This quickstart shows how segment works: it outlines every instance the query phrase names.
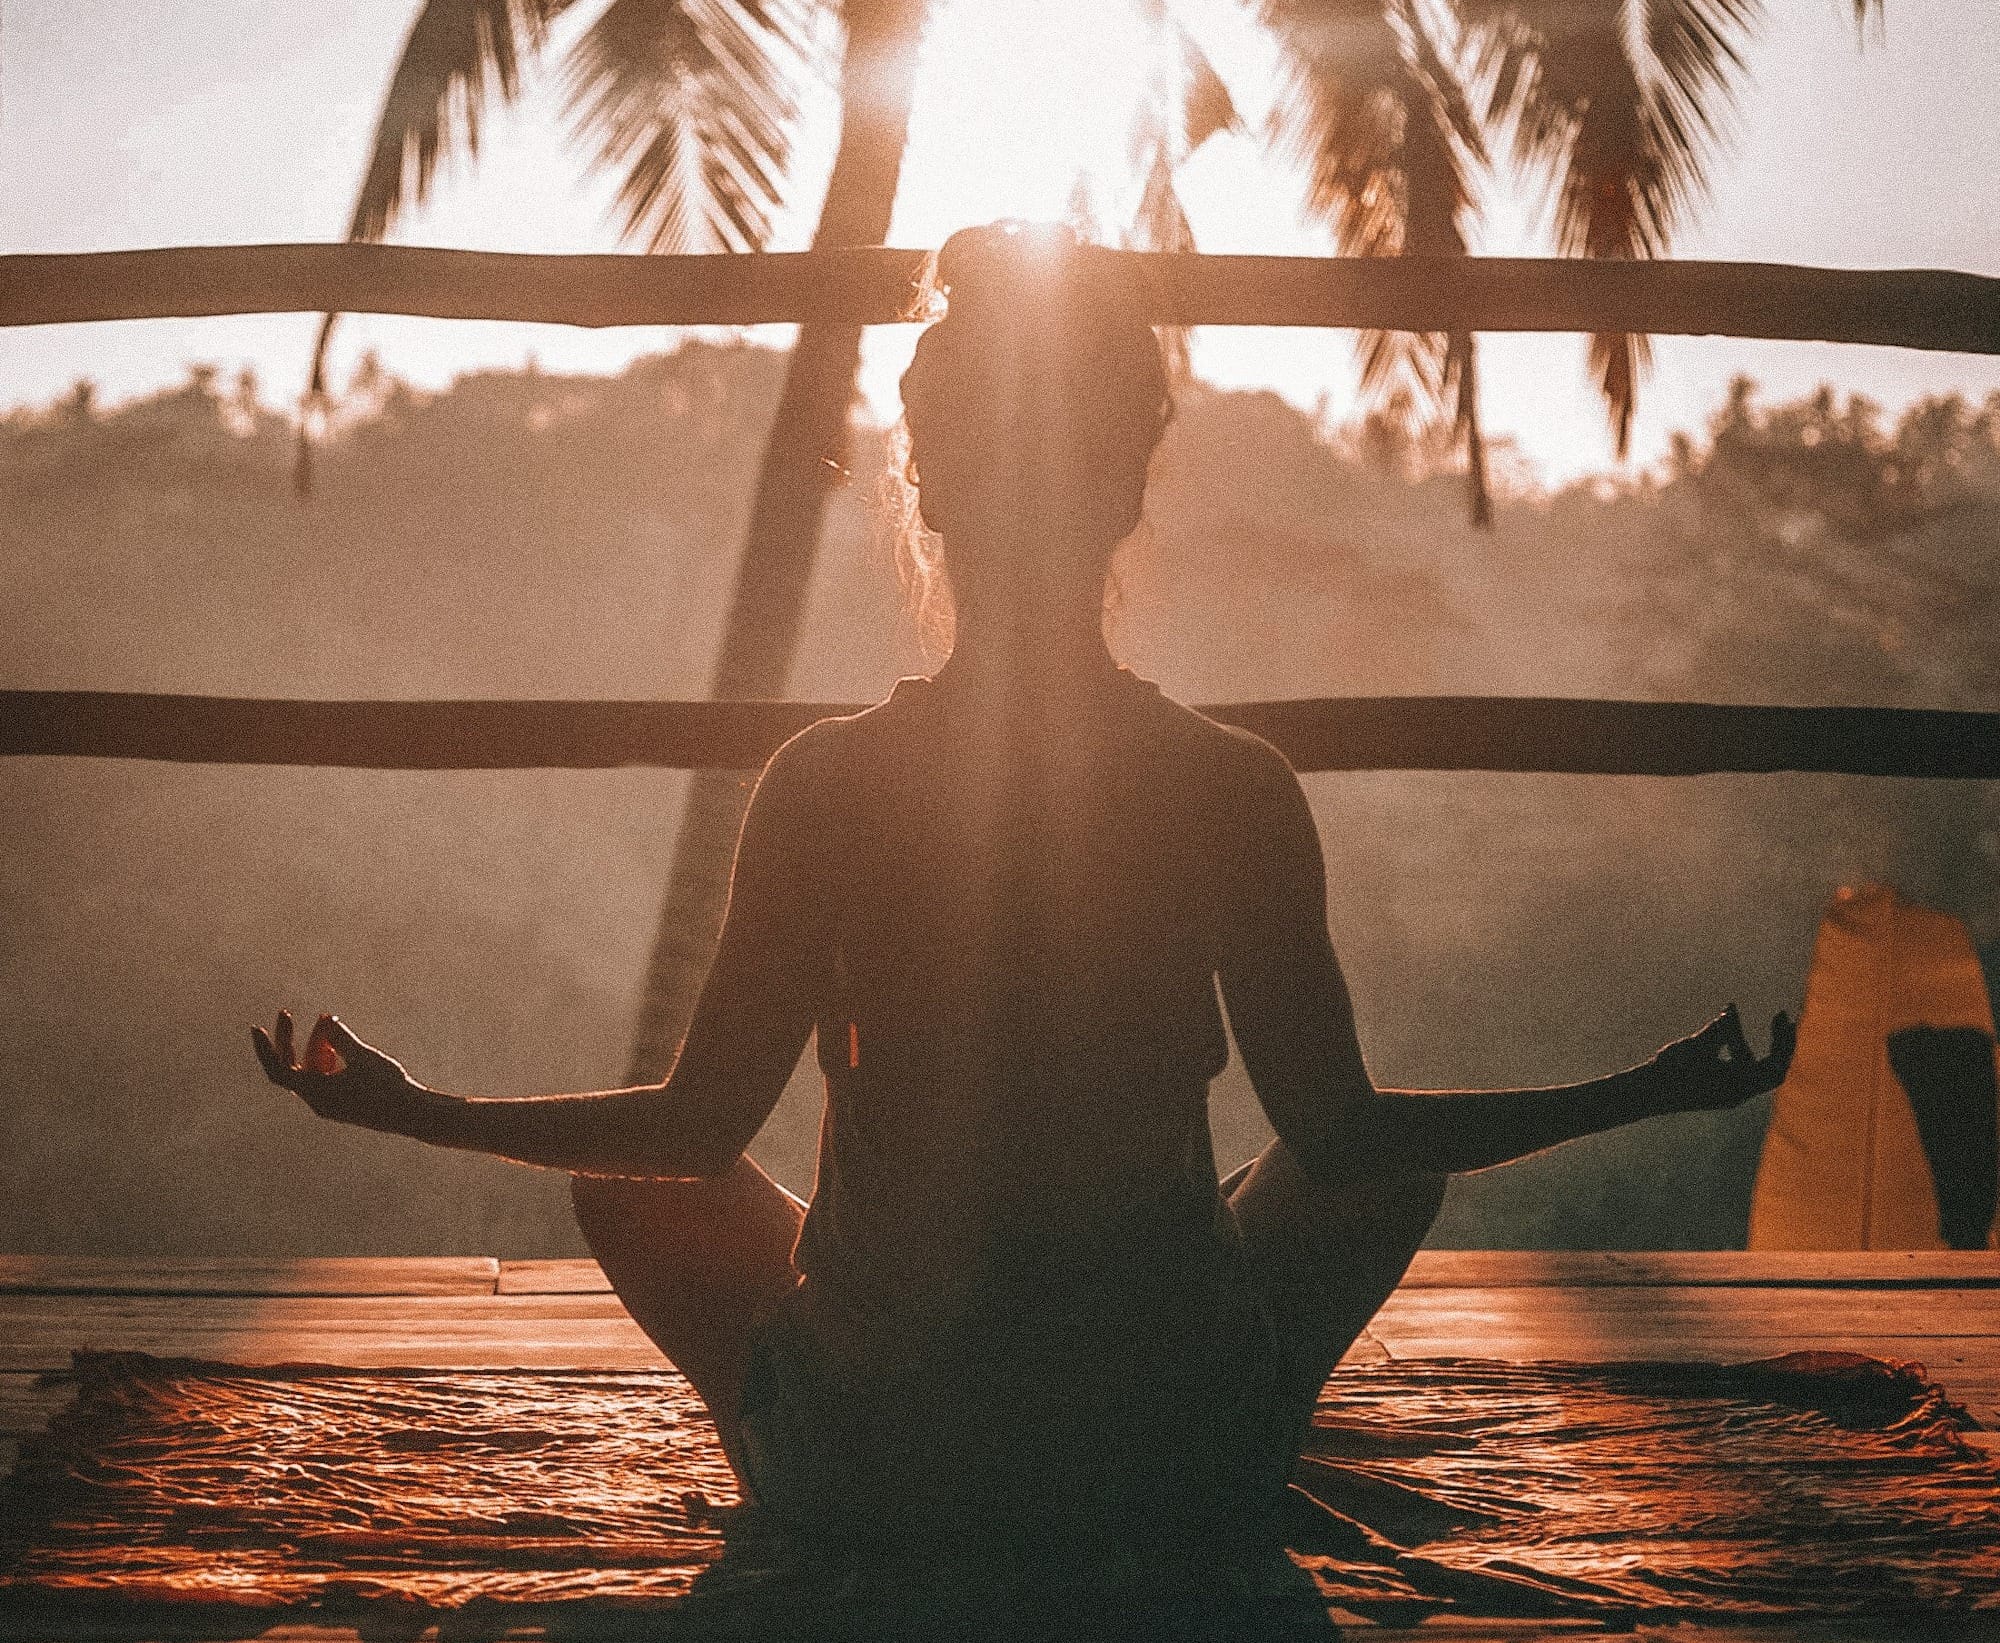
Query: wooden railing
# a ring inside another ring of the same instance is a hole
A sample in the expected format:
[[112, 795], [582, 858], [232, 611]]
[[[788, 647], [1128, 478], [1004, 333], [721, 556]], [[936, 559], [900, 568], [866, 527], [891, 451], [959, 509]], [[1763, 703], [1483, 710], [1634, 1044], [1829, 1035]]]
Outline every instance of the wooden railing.
[[[288, 311], [344, 311], [601, 326], [895, 321], [906, 317], [927, 252], [883, 248], [737, 256], [525, 255], [378, 245], [303, 244], [0, 256], [0, 326]], [[1303, 258], [1121, 253], [1156, 322], [1189, 325], [1278, 325], [1448, 331], [1633, 331], [1872, 344], [2000, 354], [2000, 279], [1943, 270], [1859, 271], [1751, 263], [1458, 258]], [[0, 691], [0, 753], [389, 769], [753, 768], [795, 730], [846, 705], [787, 702], [293, 701], [92, 692]], [[1208, 712], [1266, 735], [1302, 770], [1415, 769], [1664, 775], [1791, 770], [1925, 777], [2000, 778], [2000, 715], [1891, 709], [1759, 707], [1528, 698], [1443, 697], [1320, 699], [1219, 705]]]
[[[905, 318], [926, 252], [881, 248], [729, 256], [538, 255], [358, 244], [288, 244], [0, 257], [0, 326], [295, 311], [363, 312], [604, 327], [826, 321], [885, 323]], [[1347, 327], [1427, 331], [1642, 332], [1876, 344], [1983, 354], [2000, 353], [2000, 279], [1938, 270], [1849, 270], [1734, 262], [1487, 258], [1317, 258], [1124, 252], [1157, 322], [1170, 324]]]
[[[57, 755], [197, 762], [410, 770], [660, 768], [756, 768], [788, 736], [817, 719], [856, 710], [854, 704], [789, 702], [439, 701], [316, 701], [58, 691], [0, 691], [0, 755]], [[1933, 778], [2000, 778], [2000, 713], [1833, 707], [1782, 707], [1501, 697], [1319, 698], [1223, 704], [1202, 711], [1267, 737], [1303, 772], [1350, 770], [1440, 770], [1677, 776], [1732, 772], [1802, 771]]]

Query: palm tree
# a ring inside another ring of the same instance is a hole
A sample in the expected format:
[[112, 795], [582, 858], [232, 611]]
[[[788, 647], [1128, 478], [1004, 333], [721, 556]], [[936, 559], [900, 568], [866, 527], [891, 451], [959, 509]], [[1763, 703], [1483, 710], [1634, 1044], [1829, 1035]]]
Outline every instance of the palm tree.
[[[1307, 214], [1328, 226], [1344, 255], [1464, 255], [1493, 142], [1505, 138], [1516, 166], [1554, 187], [1557, 244], [1568, 255], [1658, 256], [1696, 198], [1757, 17], [1758, 0], [1243, 0], [1281, 45], [1286, 83], [1267, 137], [1304, 167]], [[565, 56], [569, 116], [600, 164], [621, 168], [625, 233], [651, 250], [763, 248], [785, 194], [800, 85], [840, 40], [841, 132], [813, 245], [873, 244], [886, 238], [907, 135], [915, 62], [931, 0], [609, 0]], [[795, 654], [830, 480], [839, 473], [860, 348], [857, 326], [802, 327], [769, 434], [712, 685], [715, 697], [782, 696]], [[441, 157], [455, 148], [475, 155], [487, 102], [512, 99], [570, 0], [424, 0], [391, 80], [349, 237], [376, 240], [428, 192]], [[633, 1079], [655, 1076], [671, 1058], [714, 945], [745, 788], [738, 772], [697, 772], [690, 786], [629, 1062]], [[1128, 158], [1141, 188], [1128, 242], [1161, 250], [1194, 246], [1174, 181], [1187, 156], [1216, 133], [1241, 127], [1234, 98], [1166, 0], [1104, 0], [1137, 8], [1160, 47], [1149, 94], [1140, 102]], [[1473, 337], [1370, 332], [1361, 338], [1362, 388], [1406, 423], [1447, 421], [1465, 444], [1474, 518], [1489, 518]], [[1644, 337], [1593, 337], [1590, 358], [1623, 456], [1647, 351]], [[321, 331], [307, 403], [321, 405], [329, 316]], [[1862, 21], [1876, 0], [1855, 0]]]
[[[798, 648], [830, 484], [843, 471], [848, 421], [859, 366], [861, 326], [822, 324], [801, 327], [767, 441], [711, 687], [717, 699], [783, 696]], [[813, 243], [815, 249], [886, 241], [906, 143], [916, 48], [929, 0], [847, 0], [841, 93], [842, 125], [835, 161]], [[691, 777], [627, 1068], [633, 1082], [655, 1077], [671, 1062], [689, 1019], [719, 931], [747, 789], [736, 772], [702, 770]]]
[[[569, 116], [604, 164], [620, 167], [625, 234], [654, 250], [763, 248], [782, 198], [798, 110], [796, 87], [822, 56], [827, 8], [805, 0], [612, 0], [572, 45], [565, 62]], [[769, 434], [710, 694], [722, 699], [782, 695], [795, 653], [831, 476], [840, 470], [860, 350], [860, 326], [816, 325], [800, 329]], [[348, 232], [352, 240], [380, 240], [405, 208], [426, 198], [441, 158], [454, 146], [476, 155], [486, 102], [519, 95], [523, 66], [546, 47], [550, 27], [572, 0], [424, 0], [393, 74]], [[929, 0], [843, 0], [839, 140], [813, 243], [816, 249], [885, 241], [906, 145], [914, 64]], [[634, 1079], [653, 1075], [672, 1055], [706, 966], [723, 905], [744, 787], [734, 772], [701, 771], [691, 781], [630, 1059]], [[336, 316], [326, 316], [315, 351], [308, 405], [325, 403], [325, 355]]]

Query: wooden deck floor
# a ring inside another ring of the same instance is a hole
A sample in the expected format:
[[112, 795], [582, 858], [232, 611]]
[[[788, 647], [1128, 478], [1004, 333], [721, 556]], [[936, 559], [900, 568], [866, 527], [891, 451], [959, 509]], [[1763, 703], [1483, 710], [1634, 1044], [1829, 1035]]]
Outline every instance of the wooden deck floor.
[[[133, 1350], [257, 1363], [310, 1361], [358, 1367], [401, 1365], [453, 1368], [656, 1366], [660, 1360], [587, 1261], [500, 1261], [492, 1258], [149, 1260], [0, 1256], [0, 1463], [9, 1463], [18, 1437], [37, 1429], [68, 1394], [47, 1372], [66, 1369], [73, 1348]], [[2000, 1258], [1987, 1254], [1502, 1253], [1426, 1251], [1355, 1350], [1355, 1359], [1462, 1357], [1586, 1361], [1657, 1359], [1732, 1361], [1803, 1349], [1845, 1349], [1918, 1362], [2000, 1442]], [[1429, 1623], [1410, 1635], [1460, 1640], [1578, 1635], [1574, 1626]], [[1676, 1629], [1675, 1638], [1720, 1643], [1746, 1633]], [[1949, 1635], [2000, 1639], [1996, 1624], [1955, 1629]], [[340, 1634], [293, 1628], [284, 1637], [329, 1640]], [[1762, 1628], [1755, 1634], [1776, 1642], [1790, 1633]], [[1850, 1634], [1817, 1624], [1813, 1638]], [[1851, 1635], [1888, 1636], [1878, 1624]]]

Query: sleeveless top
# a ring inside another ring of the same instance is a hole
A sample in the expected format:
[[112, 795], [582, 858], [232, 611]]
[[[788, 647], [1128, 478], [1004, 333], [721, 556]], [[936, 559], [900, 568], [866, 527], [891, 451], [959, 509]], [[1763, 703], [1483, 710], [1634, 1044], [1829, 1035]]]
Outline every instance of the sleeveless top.
[[789, 750], [805, 796], [794, 810], [813, 838], [793, 859], [810, 883], [818, 1057], [826, 1086], [815, 1190], [794, 1257], [804, 1282], [761, 1334], [745, 1396], [745, 1442], [757, 1494], [783, 1519], [836, 1536], [1077, 1543], [1094, 1535], [1212, 1544], [1274, 1507], [1292, 1454], [1271, 1329], [1247, 1276], [1233, 1219], [1219, 1192], [1207, 1121], [1207, 1086], [1228, 1055], [1214, 977], [1256, 848], [1257, 799], [1276, 752], [1166, 700], [1154, 686], [1109, 668], [1084, 694], [993, 719], [950, 678], [904, 680], [879, 708], [812, 727]]

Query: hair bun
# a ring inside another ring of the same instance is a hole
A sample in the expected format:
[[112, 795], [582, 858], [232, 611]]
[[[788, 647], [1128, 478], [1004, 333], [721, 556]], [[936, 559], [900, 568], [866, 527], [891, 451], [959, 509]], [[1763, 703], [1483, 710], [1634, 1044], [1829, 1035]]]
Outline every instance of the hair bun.
[[1086, 245], [1068, 225], [1005, 219], [991, 224], [959, 230], [948, 237], [936, 255], [935, 287], [946, 296], [948, 313], [963, 318], [969, 309], [990, 312], [1016, 311], [1025, 301], [1040, 306], [1057, 289], [1074, 298], [1090, 253], [1098, 248]]
[[921, 334], [901, 386], [925, 521], [940, 531], [997, 505], [1017, 511], [1053, 508], [1090, 538], [1116, 542], [1137, 523], [1147, 464], [1171, 411], [1160, 343], [1130, 284], [1125, 258], [1084, 241], [1069, 227], [1008, 220], [952, 233], [935, 256], [928, 284], [931, 297], [944, 296], [944, 313]]

